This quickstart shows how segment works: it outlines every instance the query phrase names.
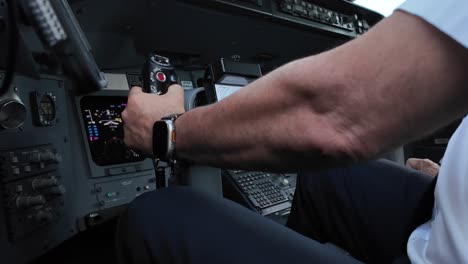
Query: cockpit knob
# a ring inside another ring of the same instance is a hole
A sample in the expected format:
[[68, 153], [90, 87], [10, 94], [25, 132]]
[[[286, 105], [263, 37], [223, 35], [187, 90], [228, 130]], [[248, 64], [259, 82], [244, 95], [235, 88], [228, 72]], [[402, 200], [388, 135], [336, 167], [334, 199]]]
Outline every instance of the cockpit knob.
[[0, 127], [7, 129], [15, 129], [21, 127], [24, 123], [26, 119], [27, 112], [26, 108], [22, 102], [14, 99], [7, 99], [0, 102]]
[[37, 223], [44, 224], [51, 222], [53, 220], [53, 216], [52, 213], [41, 210], [42, 211], [38, 211], [35, 216], [35, 219]]
[[41, 205], [46, 203], [46, 199], [42, 195], [38, 195], [36, 196], [21, 196], [17, 197], [16, 202], [16, 207], [19, 209], [24, 209], [32, 207], [37, 205]]
[[34, 190], [37, 190], [50, 187], [57, 186], [58, 184], [58, 180], [55, 178], [50, 178], [48, 179], [34, 179], [32, 182], [32, 186]]

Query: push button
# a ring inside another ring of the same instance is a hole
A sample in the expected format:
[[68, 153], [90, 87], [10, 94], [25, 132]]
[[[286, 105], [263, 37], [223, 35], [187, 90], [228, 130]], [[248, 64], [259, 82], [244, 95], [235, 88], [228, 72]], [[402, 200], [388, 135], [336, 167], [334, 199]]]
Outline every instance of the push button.
[[18, 163], [19, 161], [17, 156], [11, 156], [10, 161], [12, 163]]
[[18, 209], [23, 209], [38, 205], [41, 205], [46, 203], [46, 199], [41, 195], [36, 195], [38, 196], [21, 196], [17, 197], [16, 201], [16, 205]]
[[19, 175], [20, 173], [20, 168], [18, 167], [12, 167], [12, 174], [15, 175]]
[[156, 75], [157, 80], [161, 82], [165, 82], [166, 80], [166, 75], [162, 72], [157, 72]]

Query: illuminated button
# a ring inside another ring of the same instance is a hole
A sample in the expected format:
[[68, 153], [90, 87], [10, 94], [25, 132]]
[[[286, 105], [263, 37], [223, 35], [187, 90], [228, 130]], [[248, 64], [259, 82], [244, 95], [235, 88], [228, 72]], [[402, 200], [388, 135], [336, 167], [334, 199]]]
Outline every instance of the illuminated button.
[[166, 75], [162, 72], [157, 72], [156, 75], [157, 80], [161, 82], [167, 81], [166, 80]]
[[106, 197], [111, 198], [117, 195], [117, 193], [115, 192], [108, 192], [106, 195]]
[[145, 190], [149, 190], [150, 188], [149, 184], [148, 186], [147, 184], [144, 188]]

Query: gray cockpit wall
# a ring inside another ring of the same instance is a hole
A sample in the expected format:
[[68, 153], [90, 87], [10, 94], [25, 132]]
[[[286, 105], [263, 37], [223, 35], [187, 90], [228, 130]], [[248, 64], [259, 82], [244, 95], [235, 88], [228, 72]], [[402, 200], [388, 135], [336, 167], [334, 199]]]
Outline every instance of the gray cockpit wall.
[[310, 28], [285, 24], [278, 24], [266, 15], [258, 15], [246, 13], [245, 15], [234, 14], [229, 10], [216, 10], [216, 7], [208, 9], [191, 4], [187, 1], [137, 0], [87, 0], [83, 1], [75, 0], [69, 2], [93, 49], [98, 65], [102, 68], [116, 71], [128, 69], [139, 69], [146, 55], [154, 51], [170, 56], [176, 65], [187, 67], [201, 67], [222, 57], [240, 56], [241, 60], [248, 62], [261, 63], [267, 71], [294, 59], [321, 52], [336, 46], [350, 39], [346, 36], [322, 32]]

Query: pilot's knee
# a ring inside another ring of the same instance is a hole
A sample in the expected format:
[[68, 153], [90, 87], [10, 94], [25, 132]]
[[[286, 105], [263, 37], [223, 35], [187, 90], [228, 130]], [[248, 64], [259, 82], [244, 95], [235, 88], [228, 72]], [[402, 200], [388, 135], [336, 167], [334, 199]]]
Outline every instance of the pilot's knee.
[[343, 185], [344, 182], [349, 181], [349, 179], [355, 179], [357, 175], [368, 174], [371, 172], [379, 171], [379, 169], [389, 167], [386, 161], [379, 160], [377, 161], [369, 161], [364, 163], [345, 166], [340, 167], [314, 171], [304, 172], [298, 174], [298, 185], [306, 187], [312, 186], [321, 187], [316, 189], [327, 188], [331, 188]]
[[345, 184], [348, 179], [356, 170], [356, 166], [351, 166], [347, 167], [334, 168], [323, 170], [311, 171], [298, 173], [296, 191], [296, 193], [301, 193], [308, 196], [309, 198], [314, 199], [318, 196], [330, 195], [334, 193], [336, 189], [341, 187]]
[[172, 226], [178, 226], [183, 225], [188, 217], [195, 216], [191, 213], [195, 208], [204, 208], [202, 204], [206, 204], [209, 200], [204, 194], [187, 187], [177, 187], [175, 188], [169, 188], [146, 193], [135, 199], [128, 207], [120, 222], [120, 229], [129, 229], [135, 234], [144, 235], [164, 232], [170, 230]]
[[[325, 171], [318, 171], [302, 172], [298, 173], [297, 178], [297, 184], [296, 189], [299, 189], [305, 191], [310, 191], [316, 189], [321, 189], [319, 187], [325, 183], [328, 179], [326, 178], [330, 175], [327, 175], [331, 172], [323, 170]], [[312, 188], [311, 190], [311, 187], [317, 187], [317, 188]]]
[[189, 187], [176, 187], [172, 188], [168, 188], [146, 193], [138, 197], [127, 207], [130, 214], [140, 216], [153, 216], [158, 217], [169, 214], [178, 213], [187, 209], [191, 208], [193, 203], [204, 203], [208, 199], [206, 195], [201, 192]]

